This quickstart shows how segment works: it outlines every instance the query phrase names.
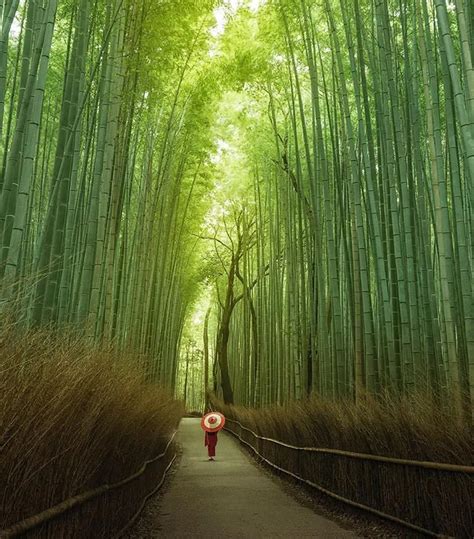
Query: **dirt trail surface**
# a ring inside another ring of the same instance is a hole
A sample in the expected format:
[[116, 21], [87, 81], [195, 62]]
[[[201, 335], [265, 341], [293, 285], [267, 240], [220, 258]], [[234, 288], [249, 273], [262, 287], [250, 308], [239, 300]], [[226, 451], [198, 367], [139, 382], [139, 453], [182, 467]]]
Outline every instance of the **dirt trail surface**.
[[353, 533], [342, 528], [337, 524], [301, 505], [282, 490], [278, 484], [255, 466], [230, 434], [219, 432], [216, 461], [209, 463], [204, 445], [204, 437], [198, 419], [183, 419], [180, 426], [178, 440], [182, 446], [183, 453], [180, 465], [156, 511], [156, 529], [152, 532], [142, 530], [141, 537], [155, 537], [178, 538], [184, 537], [205, 538], [266, 538], [281, 537], [292, 538], [305, 537], [342, 538], [357, 537]]

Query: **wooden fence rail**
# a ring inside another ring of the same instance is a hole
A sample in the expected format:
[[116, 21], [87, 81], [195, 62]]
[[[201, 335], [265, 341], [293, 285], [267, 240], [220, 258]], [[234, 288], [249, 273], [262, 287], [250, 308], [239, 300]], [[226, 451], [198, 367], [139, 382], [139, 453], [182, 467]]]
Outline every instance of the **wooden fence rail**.
[[[115, 483], [102, 485], [96, 488], [69, 498], [52, 507], [45, 510], [40, 513], [27, 518], [22, 521], [17, 523], [6, 529], [0, 531], [0, 539], [10, 539], [30, 531], [62, 515], [67, 512], [88, 502], [106, 493], [124, 486], [130, 483], [144, 474], [148, 467], [150, 465], [165, 457], [176, 435], [177, 431], [175, 431], [170, 438], [163, 452], [152, 459], [145, 461], [142, 466], [138, 471], [124, 479]], [[138, 511], [121, 531], [120, 536], [135, 521], [143, 508], [147, 499], [159, 489], [163, 483], [166, 475], [176, 458], [175, 453], [164, 472], [161, 481], [151, 494], [147, 495], [141, 505]]]
[[[262, 454], [261, 442], [295, 451], [299, 454], [318, 454], [359, 461], [376, 462], [382, 465], [401, 466], [423, 470], [437, 471], [450, 474], [459, 474], [463, 477], [469, 477], [470, 482], [474, 471], [474, 466], [457, 465], [424, 461], [403, 459], [325, 448], [295, 446], [278, 440], [260, 435], [236, 420], [227, 418], [226, 429], [252, 450], [259, 458], [271, 467], [341, 502], [376, 515], [387, 520], [392, 521], [406, 528], [430, 537], [450, 537], [450, 535], [438, 533], [388, 513], [336, 493], [331, 490], [277, 464]], [[248, 433], [254, 438], [254, 443], [243, 438], [243, 433]], [[237, 427], [230, 428], [230, 423]]]
[[225, 420], [238, 424], [241, 429], [250, 432], [255, 438], [266, 441], [291, 449], [317, 453], [339, 455], [356, 459], [389, 463], [437, 470], [457, 472], [474, 475], [474, 466], [457, 465], [444, 463], [438, 463], [429, 461], [411, 460], [396, 458], [363, 453], [351, 452], [342, 450], [323, 448], [296, 446], [277, 440], [259, 435], [250, 429], [244, 426], [238, 421], [226, 418]]

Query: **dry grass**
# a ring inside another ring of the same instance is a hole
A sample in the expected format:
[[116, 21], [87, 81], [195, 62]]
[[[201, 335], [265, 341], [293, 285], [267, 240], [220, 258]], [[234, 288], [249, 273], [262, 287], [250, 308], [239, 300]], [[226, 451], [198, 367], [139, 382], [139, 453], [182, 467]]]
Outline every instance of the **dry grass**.
[[[0, 530], [44, 510], [72, 496], [109, 482], [117, 482], [138, 470], [144, 462], [161, 452], [183, 413], [182, 407], [167, 391], [146, 382], [142, 375], [128, 366], [127, 358], [117, 361], [112, 352], [94, 350], [79, 340], [59, 337], [47, 332], [21, 333], [11, 327], [0, 330], [0, 486]], [[36, 537], [108, 537], [121, 528], [136, 510], [141, 500], [156, 482], [160, 471], [168, 462], [159, 462], [142, 478], [121, 489], [73, 511], [30, 535]]]
[[[468, 465], [474, 465], [474, 456], [472, 430], [454, 419], [449, 407], [443, 407], [421, 396], [396, 400], [388, 398], [377, 400], [368, 396], [358, 406], [351, 402], [335, 402], [316, 399], [256, 410], [239, 407], [228, 407], [215, 401], [213, 406], [262, 436], [273, 438], [298, 446], [329, 448], [409, 459]], [[474, 531], [474, 511], [471, 503], [474, 498], [474, 477], [458, 473], [434, 471], [406, 466], [357, 460], [345, 457], [296, 451], [263, 441], [256, 442], [252, 435], [243, 430], [242, 437], [272, 462], [331, 491], [354, 501], [364, 504], [436, 532], [458, 537], [471, 537]]]

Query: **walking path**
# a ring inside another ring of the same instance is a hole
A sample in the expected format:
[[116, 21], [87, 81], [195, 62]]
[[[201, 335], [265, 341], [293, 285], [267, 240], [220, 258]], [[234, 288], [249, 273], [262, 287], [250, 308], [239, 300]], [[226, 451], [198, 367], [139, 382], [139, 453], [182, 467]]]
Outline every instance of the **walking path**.
[[342, 538], [357, 537], [354, 533], [347, 531], [334, 522], [314, 513], [311, 509], [304, 507], [281, 489], [278, 484], [251, 462], [230, 434], [219, 432], [216, 462], [208, 462], [204, 443], [204, 437], [198, 419], [182, 419], [177, 439], [183, 446], [183, 455], [179, 467], [162, 499], [157, 520], [160, 531], [156, 536], [171, 538], [191, 537], [198, 538], [272, 538], [277, 537], [296, 538], [303, 537]]

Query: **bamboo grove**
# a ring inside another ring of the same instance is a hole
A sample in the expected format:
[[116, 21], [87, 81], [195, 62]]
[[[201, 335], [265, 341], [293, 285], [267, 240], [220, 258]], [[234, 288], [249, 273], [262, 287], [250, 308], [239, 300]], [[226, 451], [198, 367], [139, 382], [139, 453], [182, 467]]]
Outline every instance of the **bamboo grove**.
[[[469, 416], [474, 396], [473, 201], [474, 157], [474, 6], [467, 0], [147, 0], [5, 0], [0, 3], [0, 287], [2, 316], [14, 316], [19, 326], [74, 330], [96, 343], [113, 343], [119, 350], [131, 350], [155, 380], [192, 392], [196, 401], [212, 380], [226, 402], [257, 406], [316, 394], [333, 399], [360, 399], [366, 394], [428, 394]], [[205, 305], [199, 329], [190, 329], [193, 305]]]
[[[166, 2], [118, 0], [109, 1], [69, 0], [7, 0], [0, 3], [2, 30], [0, 46], [0, 143], [2, 151], [0, 213], [2, 298], [3, 312], [13, 308], [19, 323], [31, 327], [44, 326], [78, 330], [94, 341], [114, 342], [120, 349], [132, 349], [139, 358], [152, 358], [147, 366], [153, 378], [171, 385], [176, 371], [177, 352], [187, 304], [191, 297], [191, 272], [183, 272], [192, 251], [185, 241], [189, 197], [194, 190], [197, 194], [207, 179], [198, 169], [208, 143], [199, 132], [199, 118], [207, 109], [205, 81], [200, 81], [196, 68], [203, 53], [207, 27], [212, 21], [212, 2]], [[184, 12], [179, 21], [175, 17], [178, 6]]]
[[248, 171], [252, 178], [241, 213], [227, 218], [234, 230], [217, 236], [227, 244], [219, 252], [231, 251], [219, 289], [216, 359], [220, 367], [224, 400], [252, 406], [302, 397], [313, 392], [331, 398], [360, 398], [367, 392], [401, 394], [418, 392], [439, 398], [470, 415], [474, 380], [474, 321], [472, 279], [474, 147], [474, 8], [470, 2], [357, 0], [343, 1], [284, 0], [266, 3], [256, 15], [248, 11], [229, 24], [228, 32], [243, 38], [240, 59], [253, 57], [253, 65], [246, 64], [247, 82], [241, 88], [250, 101], [246, 120], [240, 122], [241, 138], [247, 139]]

